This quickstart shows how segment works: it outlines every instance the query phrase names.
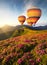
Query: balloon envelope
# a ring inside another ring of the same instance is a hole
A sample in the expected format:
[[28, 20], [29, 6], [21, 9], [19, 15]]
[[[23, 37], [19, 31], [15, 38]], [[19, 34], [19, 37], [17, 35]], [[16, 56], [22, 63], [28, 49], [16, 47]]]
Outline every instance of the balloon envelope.
[[40, 17], [41, 15], [41, 10], [37, 8], [31, 8], [33, 9], [28, 9], [27, 12], [27, 16], [30, 17]]
[[31, 17], [27, 18], [27, 23], [31, 25], [34, 23], [36, 23], [38, 21], [39, 17]]
[[19, 16], [18, 19], [21, 24], [23, 24], [25, 22], [26, 18], [25, 16]]

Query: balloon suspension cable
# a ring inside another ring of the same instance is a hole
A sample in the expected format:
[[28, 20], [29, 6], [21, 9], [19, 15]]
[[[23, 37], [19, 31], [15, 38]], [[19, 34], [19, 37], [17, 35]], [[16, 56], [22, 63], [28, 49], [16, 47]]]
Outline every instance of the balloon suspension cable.
[[35, 27], [35, 23], [33, 23], [33, 27]]
[[35, 22], [34, 25], [35, 27]]

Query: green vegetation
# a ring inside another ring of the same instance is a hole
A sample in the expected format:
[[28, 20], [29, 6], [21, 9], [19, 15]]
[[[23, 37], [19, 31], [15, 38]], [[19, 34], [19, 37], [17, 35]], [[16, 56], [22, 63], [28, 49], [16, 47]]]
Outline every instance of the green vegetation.
[[7, 37], [9, 38], [1, 41], [0, 42], [0, 65], [47, 65], [47, 30], [32, 30], [28, 28], [23, 26], [24, 27], [20, 27], [12, 31], [14, 32], [9, 36], [11, 37]]
[[6, 39], [15, 37], [23, 35], [35, 33], [33, 34], [37, 33], [36, 34], [40, 33], [44, 33], [44, 35], [46, 31], [47, 33], [47, 30], [39, 30], [31, 29], [27, 26], [23, 26], [25, 25], [21, 26], [23, 25], [19, 26], [21, 25], [14, 27], [9, 26], [11, 27], [8, 26], [3, 28], [5, 29], [0, 30], [0, 40], [5, 40]]

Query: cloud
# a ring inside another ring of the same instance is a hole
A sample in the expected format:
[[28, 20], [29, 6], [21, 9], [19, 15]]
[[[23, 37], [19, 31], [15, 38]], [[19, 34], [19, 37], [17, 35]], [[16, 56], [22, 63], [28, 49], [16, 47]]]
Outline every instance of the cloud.
[[32, 7], [33, 6], [33, 2], [30, 2], [33, 0], [25, 0], [24, 2], [24, 6], [25, 10], [26, 10]]

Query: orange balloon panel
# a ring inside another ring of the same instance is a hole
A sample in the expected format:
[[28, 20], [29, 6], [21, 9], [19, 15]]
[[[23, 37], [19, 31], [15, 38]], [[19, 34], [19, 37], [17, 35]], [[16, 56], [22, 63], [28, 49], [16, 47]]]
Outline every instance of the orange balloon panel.
[[29, 9], [27, 12], [27, 16], [30, 17], [40, 17], [41, 15], [41, 10], [39, 9]]
[[26, 19], [26, 17], [24, 16], [19, 16], [18, 18], [19, 22], [23, 22], [24, 23]]
[[31, 18], [27, 18], [27, 23], [36, 23], [38, 21], [39, 17], [29, 17]]
[[27, 22], [31, 27], [33, 23], [31, 22]]

